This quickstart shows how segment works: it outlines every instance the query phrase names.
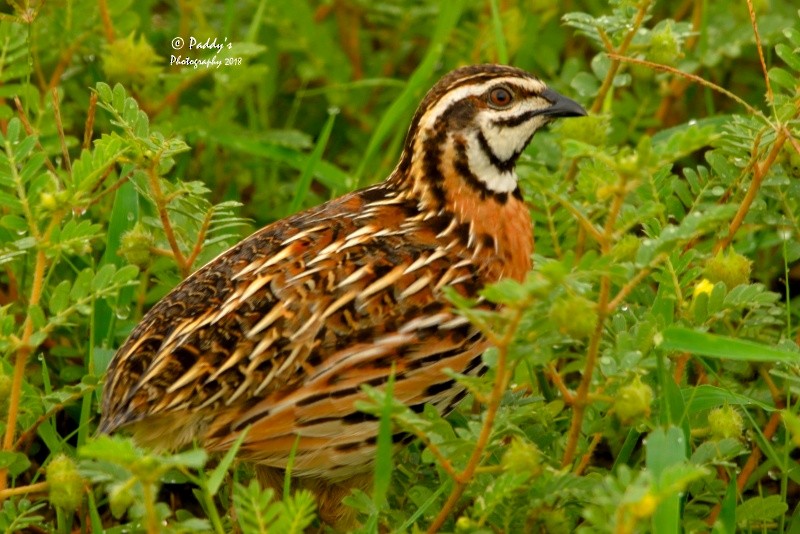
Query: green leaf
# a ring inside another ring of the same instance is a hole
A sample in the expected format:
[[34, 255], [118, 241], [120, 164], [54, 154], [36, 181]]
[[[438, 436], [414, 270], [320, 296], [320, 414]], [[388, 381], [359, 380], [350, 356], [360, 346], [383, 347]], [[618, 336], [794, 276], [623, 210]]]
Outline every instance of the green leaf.
[[108, 366], [116, 351], [108, 348], [94, 346], [94, 356], [95, 372], [101, 375], [107, 370]]
[[779, 86], [788, 92], [794, 91], [796, 83], [796, 77], [794, 76], [784, 69], [773, 67], [768, 72], [769, 80], [775, 85]]
[[68, 280], [64, 280], [58, 284], [51, 294], [49, 302], [49, 309], [52, 314], [58, 314], [65, 310], [68, 306], [70, 301], [70, 295], [71, 285]]
[[110, 167], [118, 161], [129, 150], [122, 138], [115, 134], [107, 134], [95, 141], [91, 150], [82, 150], [79, 158], [73, 162], [72, 171], [72, 186], [83, 193], [90, 194], [106, 176]]
[[92, 280], [91, 289], [96, 292], [105, 289], [109, 284], [116, 270], [115, 266], [111, 264], [106, 264], [99, 269], [95, 274]]
[[133, 280], [138, 276], [139, 270], [137, 266], [133, 265], [126, 265], [113, 272], [110, 283], [117, 286], [124, 285]]
[[734, 438], [727, 438], [717, 441], [706, 441], [699, 446], [692, 454], [690, 462], [696, 465], [702, 465], [719, 462], [730, 461], [736, 457], [747, 452], [747, 450], [741, 442]]
[[118, 83], [114, 85], [112, 97], [110, 100], [111, 104], [116, 111], [121, 113], [124, 108], [126, 93], [124, 87]]
[[124, 438], [117, 436], [100, 435], [93, 439], [91, 439], [77, 451], [80, 457], [98, 460], [103, 460], [123, 465], [131, 464], [138, 459], [143, 457], [144, 451], [135, 445], [130, 438]]
[[203, 448], [195, 448], [165, 457], [163, 460], [164, 465], [182, 468], [199, 469], [205, 466], [209, 454]]
[[[127, 180], [115, 193], [111, 214], [108, 223], [103, 255], [99, 265], [110, 264], [121, 266], [124, 260], [118, 253], [123, 235], [134, 226], [139, 219], [140, 203], [140, 198], [133, 184]], [[107, 301], [102, 300], [96, 303], [94, 310], [95, 332], [94, 343], [100, 345], [105, 341], [110, 345], [113, 339], [114, 333], [115, 315]], [[117, 307], [130, 307], [134, 296], [133, 286], [121, 289], [116, 302]], [[122, 267], [115, 275], [115, 279], [121, 276], [127, 267]]]
[[714, 358], [722, 358], [734, 360], [766, 362], [800, 362], [800, 352], [789, 352], [751, 341], [741, 340], [713, 334], [700, 332], [682, 327], [668, 327], [657, 337], [656, 344], [663, 350], [687, 352]]
[[790, 27], [783, 29], [783, 33], [786, 38], [796, 47], [800, 47], [800, 31], [795, 27]]
[[800, 534], [800, 502], [795, 505], [794, 511], [791, 517], [791, 520], [785, 534]]
[[242, 42], [237, 42], [229, 43], [232, 45], [230, 49], [226, 46], [218, 55], [218, 59], [222, 60], [226, 58], [247, 57], [253, 57], [263, 53], [268, 49], [264, 46], [256, 43], [240, 41]]
[[[22, 183], [29, 184], [34, 181], [34, 177], [38, 176], [44, 164], [46, 157], [44, 153], [40, 152], [36, 152], [26, 161], [20, 172], [20, 179]], [[36, 188], [31, 184], [29, 193], [31, 197], [35, 191], [36, 193]], [[49, 181], [49, 177], [43, 174], [42, 177], [47, 181]], [[30, 144], [35, 144], [35, 139], [28, 137], [34, 142]]]
[[36, 247], [37, 243], [36, 238], [31, 236], [25, 237], [14, 241], [14, 246], [19, 250], [28, 250]]
[[112, 92], [111, 87], [107, 84], [103, 82], [97, 82], [95, 89], [100, 99], [106, 102], [110, 102], [112, 99]]
[[236, 481], [233, 488], [233, 501], [238, 523], [242, 530], [243, 534], [269, 534], [269, 528], [281, 511], [280, 503], [271, 502], [274, 496], [274, 491], [271, 487], [262, 489], [256, 480], [251, 480], [250, 484], [246, 487]]
[[20, 120], [16, 116], [9, 121], [7, 128], [6, 135], [4, 136], [4, 140], [11, 143], [15, 143], [19, 137], [21, 129], [21, 124]]
[[30, 467], [31, 463], [27, 456], [22, 453], [10, 451], [0, 451], [0, 469], [7, 469], [12, 476], [16, 476], [25, 471]]
[[495, 303], [509, 305], [517, 304], [525, 301], [528, 296], [525, 286], [515, 280], [506, 278], [486, 287], [481, 291], [481, 295], [485, 297], [490, 301]]
[[686, 460], [686, 440], [682, 429], [675, 426], [670, 426], [665, 429], [658, 428], [649, 433], [646, 439], [646, 448], [647, 452], [646, 463], [647, 467], [653, 474], [656, 481], [667, 467], [682, 463]]
[[314, 521], [316, 505], [313, 495], [309, 491], [304, 489], [297, 492], [282, 503], [283, 510], [280, 516], [275, 522], [273, 526], [274, 532], [284, 532], [288, 534], [303, 534], [308, 526]]
[[94, 275], [93, 271], [89, 267], [80, 272], [73, 283], [70, 293], [71, 301], [76, 302], [82, 300], [88, 296], [92, 287], [92, 279]]
[[789, 66], [795, 71], [800, 72], [800, 55], [794, 50], [786, 44], [781, 43], [775, 46], [775, 50], [779, 57]]
[[736, 508], [736, 521], [738, 524], [751, 522], [763, 522], [772, 520], [784, 514], [788, 509], [787, 503], [783, 501], [781, 495], [771, 495], [767, 497], [754, 497], [745, 501]]
[[694, 387], [686, 388], [682, 390], [682, 395], [687, 407], [688, 413], [694, 413], [710, 409], [727, 404], [731, 405], [750, 406], [755, 406], [769, 412], [776, 410], [775, 406], [770, 403], [765, 403], [744, 395], [735, 393], [719, 387], [704, 384]]
[[[29, 155], [36, 145], [37, 139], [33, 136], [27, 136], [13, 147], [14, 157], [17, 162], [22, 162]], [[23, 184], [28, 181], [23, 179]], [[44, 162], [42, 157], [40, 163]]]
[[29, 229], [27, 221], [22, 217], [14, 215], [4, 215], [0, 220], [0, 226], [19, 233], [27, 233]]
[[33, 325], [34, 329], [39, 329], [45, 326], [46, 322], [46, 317], [44, 312], [41, 306], [37, 304], [33, 304], [28, 307], [28, 314], [31, 321]]

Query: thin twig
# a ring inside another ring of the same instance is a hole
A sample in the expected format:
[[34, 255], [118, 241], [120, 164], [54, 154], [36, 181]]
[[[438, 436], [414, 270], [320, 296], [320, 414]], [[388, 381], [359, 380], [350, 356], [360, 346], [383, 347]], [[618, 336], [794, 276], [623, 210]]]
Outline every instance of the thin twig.
[[45, 481], [33, 484], [0, 490], [0, 502], [2, 502], [6, 499], [14, 496], [25, 495], [32, 493], [43, 493], [49, 489], [49, 483]]
[[89, 107], [87, 111], [87, 117], [84, 130], [84, 135], [82, 148], [88, 150], [91, 146], [91, 142], [93, 135], [93, 127], [95, 118], [98, 96], [96, 92], [92, 92], [90, 96]]
[[207, 212], [198, 234], [196, 242], [192, 250], [187, 259], [187, 263], [190, 268], [196, 260], [202, 249], [206, 234], [210, 225], [213, 214], [213, 208]]
[[17, 439], [13, 446], [13, 450], [20, 450], [27, 441], [33, 438], [39, 426], [56, 414], [64, 409], [71, 403], [83, 397], [87, 394], [91, 394], [94, 390], [87, 389], [71, 396], [62, 402], [57, 404], [45, 413], [38, 417]]
[[[633, 24], [623, 39], [623, 41], [615, 51], [613, 45], [604, 30], [599, 29], [598, 33], [605, 46], [609, 56], [612, 58], [612, 62], [592, 105], [589, 110], [591, 114], [595, 114], [600, 111], [608, 93], [613, 85], [613, 81], [619, 71], [620, 65], [620, 61], [614, 59], [612, 56], [616, 54], [622, 56], [626, 53], [645, 18], [648, 9], [650, 5], [650, 0], [644, 0], [639, 5], [636, 17]], [[577, 160], [573, 160], [564, 178], [566, 182], [572, 182], [577, 174], [578, 167]]]
[[37, 147], [40, 151], [40, 153], [45, 154], [45, 164], [50, 172], [55, 176], [58, 176], [56, 169], [40, 142], [39, 138], [32, 126], [28, 118], [21, 101], [18, 96], [14, 96], [14, 100], [18, 115], [19, 118], [22, 123], [25, 130], [28, 135], [36, 135], [37, 139], [36, 140]]
[[573, 395], [566, 386], [557, 370], [551, 362], [546, 366], [545, 371], [547, 376], [560, 392], [564, 401], [567, 405], [571, 405], [574, 401], [574, 397]]
[[[96, 196], [92, 198], [85, 204], [84, 209], [97, 203], [105, 197], [119, 189], [124, 183], [128, 181], [133, 174], [134, 171], [130, 171], [128, 174], [118, 179], [112, 184], [101, 191]], [[99, 179], [98, 185], [94, 188], [93, 192], [102, 184], [113, 169], [111, 165], [108, 169], [106, 174]]]
[[[655, 116], [659, 124], [664, 125], [666, 119], [670, 116], [674, 108], [673, 104], [681, 98], [689, 84], [686, 79], [678, 77], [670, 80], [669, 87], [660, 103]], [[688, 51], [693, 49], [699, 40], [701, 33], [701, 26], [703, 18], [703, 8], [706, 3], [689, 0], [679, 7], [673, 18], [676, 21], [680, 21], [684, 16], [690, 5], [692, 6], [692, 33], [686, 38], [684, 49]], [[652, 135], [656, 131], [653, 127], [648, 133]]]
[[770, 168], [779, 154], [786, 140], [784, 129], [780, 129], [771, 149], [763, 163], [754, 165], [754, 169], [753, 177], [744, 198], [739, 206], [738, 210], [730, 224], [728, 234], [717, 242], [714, 247], [714, 254], [728, 247], [732, 242], [733, 238], [743, 222], [757, 194], [764, 179]]
[[781, 409], [785, 408], [785, 403], [783, 394], [772, 379], [766, 367], [766, 366], [759, 366], [759, 374], [765, 382], [773, 400], [773, 402], [777, 408]]
[[482, 459], [492, 431], [495, 418], [499, 408], [502, 397], [508, 385], [513, 370], [508, 361], [508, 348], [512, 342], [524, 313], [524, 306], [515, 309], [501, 342], [495, 345], [498, 351], [496, 373], [494, 383], [481, 429], [475, 446], [464, 470], [454, 477], [454, 485], [450, 495], [437, 516], [426, 531], [430, 534], [438, 531], [454, 508], [473, 476]]
[[575, 395], [573, 405], [573, 413], [567, 439], [567, 443], [562, 460], [562, 467], [566, 467], [573, 462], [581, 432], [585, 411], [588, 401], [593, 373], [599, 354], [599, 347], [607, 315], [608, 303], [610, 291], [610, 277], [606, 274], [601, 280], [598, 302], [598, 308], [597, 319], [594, 331], [590, 339], [587, 355], [582, 377]]
[[600, 243], [602, 240], [602, 234], [586, 216], [576, 207], [556, 193], [547, 191], [544, 193], [551, 197], [563, 207], [567, 209], [576, 220], [580, 228], [584, 229], [596, 242]]
[[48, 91], [52, 91], [56, 90], [60, 83], [63, 75], [67, 68], [72, 62], [75, 53], [79, 48], [82, 42], [89, 34], [87, 33], [77, 37], [60, 55], [59, 60], [49, 79], [46, 89]]
[[62, 121], [60, 110], [60, 105], [58, 99], [58, 92], [56, 88], [52, 88], [51, 94], [54, 110], [54, 117], [62, 152], [62, 155], [64, 159], [64, 166], [68, 174], [71, 174], [71, 163]]
[[165, 200], [156, 169], [158, 163], [156, 159], [148, 170], [148, 175], [150, 186], [157, 209], [164, 231], [173, 253], [178, 268], [183, 278], [185, 278], [191, 273], [185, 257], [180, 249], [173, 227], [170, 220], [166, 205]]
[[113, 23], [111, 19], [110, 14], [107, 3], [107, 0], [98, 0], [98, 4], [104, 31], [106, 39], [109, 44], [114, 42], [115, 38]]
[[[14, 440], [27, 362], [32, 352], [31, 339], [33, 335], [33, 321], [28, 313], [23, 326], [23, 332], [16, 355], [15, 359], [11, 390], [8, 402], [8, 413], [2, 451], [14, 451]], [[47, 258], [43, 246], [49, 240], [52, 229], [59, 224], [61, 217], [60, 212], [55, 212], [47, 233], [41, 238], [39, 251], [37, 251], [30, 297], [28, 304], [29, 309], [39, 304], [43, 290]], [[7, 477], [8, 473], [7, 469], [1, 469], [0, 474], [0, 490], [6, 489], [8, 482]], [[38, 236], [38, 227], [35, 232]]]
[[591, 459], [596, 448], [599, 444], [603, 436], [602, 432], [598, 432], [594, 434], [585, 454], [582, 456], [580, 461], [574, 471], [575, 476], [581, 476], [590, 463]]
[[668, 258], [668, 255], [664, 253], [658, 256], [646, 267], [642, 269], [622, 287], [615, 297], [609, 302], [607, 311], [610, 313], [617, 308], [632, 291], [652, 272], [653, 268]]
[[612, 56], [622, 56], [626, 53], [643, 22], [650, 4], [650, 0], [644, 0], [639, 3], [638, 10], [634, 21], [619, 47], [614, 52], [608, 54], [612, 58], [612, 62], [595, 99], [590, 109], [590, 113], [595, 114], [601, 110], [607, 94], [613, 85], [613, 82], [620, 68], [620, 61]]
[[149, 247], [149, 252], [154, 255], [166, 257], [174, 259], [175, 257], [174, 253], [171, 249], [166, 249], [154, 246]]
[[[584, 415], [589, 399], [593, 374], [599, 354], [599, 349], [606, 320], [609, 315], [609, 306], [611, 283], [610, 275], [606, 274], [601, 277], [597, 306], [597, 321], [589, 342], [583, 374], [574, 398], [573, 413], [562, 462], [563, 467], [570, 465], [574, 460], [581, 432]], [[620, 174], [620, 182], [617, 186], [612, 204], [607, 217], [601, 242], [601, 252], [605, 255], [610, 253], [616, 223], [625, 199], [627, 178], [625, 174]]]
[[661, 71], [680, 76], [718, 92], [733, 100], [745, 108], [748, 112], [758, 116], [769, 124], [769, 119], [760, 111], [752, 106], [732, 92], [701, 77], [690, 73], [685, 72], [670, 66], [656, 63], [631, 57], [627, 57], [616, 53], [609, 53], [608, 56], [613, 60], [642, 65]]
[[683, 379], [684, 373], [685, 375], [686, 365], [690, 358], [690, 354], [686, 352], [679, 354], [674, 360], [675, 362], [675, 368], [673, 374], [673, 378], [676, 384], [680, 385]]
[[437, 461], [438, 465], [445, 471], [447, 475], [454, 479], [458, 476], [457, 470], [450, 460], [441, 450], [436, 444], [432, 442], [425, 432], [415, 427], [409, 428], [417, 438], [420, 439], [426, 450], [432, 454]]
[[766, 84], [767, 94], [767, 99], [770, 104], [774, 101], [774, 95], [772, 89], [764, 56], [763, 49], [758, 29], [755, 11], [753, 5], [752, 0], [746, 0], [746, 2], [754, 34], [761, 67], [762, 67], [763, 76]]
[[[60, 223], [64, 213], [58, 210], [54, 212], [48, 227], [44, 233], [40, 231], [37, 220], [33, 216], [22, 181], [12, 154], [8, 154], [12, 164], [9, 165], [13, 179], [16, 184], [17, 192], [31, 236], [35, 238], [39, 245], [36, 255], [28, 305], [29, 310], [38, 305], [42, 297], [46, 267], [48, 261], [45, 252], [45, 246], [49, 241], [52, 232]], [[11, 389], [8, 401], [8, 414], [2, 447], [3, 451], [12, 451], [13, 447], [27, 362], [32, 351], [31, 339], [35, 330], [31, 313], [25, 317], [22, 336], [17, 345]], [[0, 469], [0, 491], [8, 486], [8, 469]]]
[[176, 105], [181, 94], [210, 73], [208, 69], [203, 69], [182, 79], [175, 88], [166, 95], [159, 103], [154, 106], [148, 107], [145, 110], [152, 120], [168, 107]]

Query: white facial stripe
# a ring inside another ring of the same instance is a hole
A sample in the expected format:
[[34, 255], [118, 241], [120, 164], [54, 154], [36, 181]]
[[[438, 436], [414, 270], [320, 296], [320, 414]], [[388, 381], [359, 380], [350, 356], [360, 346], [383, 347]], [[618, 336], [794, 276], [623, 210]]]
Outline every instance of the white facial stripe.
[[[420, 131], [432, 127], [437, 119], [455, 102], [471, 96], [476, 96], [484, 94], [489, 88], [502, 83], [506, 83], [510, 85], [527, 86], [527, 89], [532, 92], [541, 92], [546, 88], [545, 84], [537, 80], [531, 78], [509, 77], [494, 78], [478, 85], [467, 84], [449, 92], [432, 108], [426, 112], [420, 121]], [[495, 117], [502, 116], [495, 113]], [[512, 116], [518, 114], [513, 112]]]
[[467, 138], [467, 155], [470, 169], [477, 179], [484, 183], [487, 188], [491, 191], [499, 193], [509, 193], [514, 191], [517, 187], [517, 177], [515, 171], [502, 172], [492, 164], [487, 155], [481, 147], [478, 139], [477, 132], [471, 132]]

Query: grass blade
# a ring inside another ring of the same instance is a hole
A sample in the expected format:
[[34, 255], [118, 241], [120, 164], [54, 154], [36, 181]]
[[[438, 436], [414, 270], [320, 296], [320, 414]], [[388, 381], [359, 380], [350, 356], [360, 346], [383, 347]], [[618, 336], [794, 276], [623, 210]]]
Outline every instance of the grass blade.
[[328, 113], [328, 118], [323, 127], [316, 144], [297, 183], [294, 196], [290, 206], [289, 213], [296, 213], [301, 207], [310, 187], [314, 171], [321, 160], [331, 134], [336, 117], [340, 111], [336, 108], [329, 108]]
[[488, 0], [491, 7], [493, 32], [498, 61], [503, 64], [508, 64], [509, 60], [508, 52], [504, 35], [502, 21], [497, 0]]
[[444, 50], [444, 46], [459, 19], [464, 6], [463, 0], [439, 3], [440, 10], [433, 36], [424, 58], [411, 76], [404, 90], [386, 111], [371, 138], [355, 175], [357, 185], [361, 186], [365, 169], [374, 167], [369, 165], [380, 149], [386, 139], [391, 133], [396, 131], [400, 123], [416, 106], [420, 95], [428, 84], [438, 64]]
[[733, 360], [767, 362], [800, 362], [800, 353], [791, 352], [748, 340], [741, 340], [719, 335], [701, 332], [681, 327], [668, 327], [662, 333], [662, 339], [658, 346], [665, 350], [687, 352], [714, 358], [723, 358]]
[[[652, 472], [654, 480], [658, 481], [664, 471], [671, 466], [677, 465], [685, 462], [686, 458], [685, 454], [686, 442], [683, 431], [679, 427], [671, 426], [665, 430], [661, 428], [656, 429], [648, 435], [646, 449], [646, 462], [648, 470]], [[675, 533], [680, 532], [681, 513], [680, 508], [680, 496], [677, 492], [663, 498], [658, 504], [652, 519], [653, 532], [657, 534]]]
[[249, 430], [249, 426], [242, 431], [242, 432], [214, 470], [209, 477], [207, 484], [207, 488], [210, 495], [216, 495], [222, 482]]

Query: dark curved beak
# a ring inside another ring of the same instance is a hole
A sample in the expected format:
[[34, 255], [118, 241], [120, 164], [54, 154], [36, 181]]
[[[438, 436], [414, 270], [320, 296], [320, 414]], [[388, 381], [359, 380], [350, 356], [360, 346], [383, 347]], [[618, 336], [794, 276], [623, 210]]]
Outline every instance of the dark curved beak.
[[552, 103], [551, 107], [541, 110], [539, 114], [556, 118], [561, 117], [578, 117], [587, 115], [586, 110], [579, 104], [573, 100], [562, 95], [548, 88], [541, 93], [542, 97]]

